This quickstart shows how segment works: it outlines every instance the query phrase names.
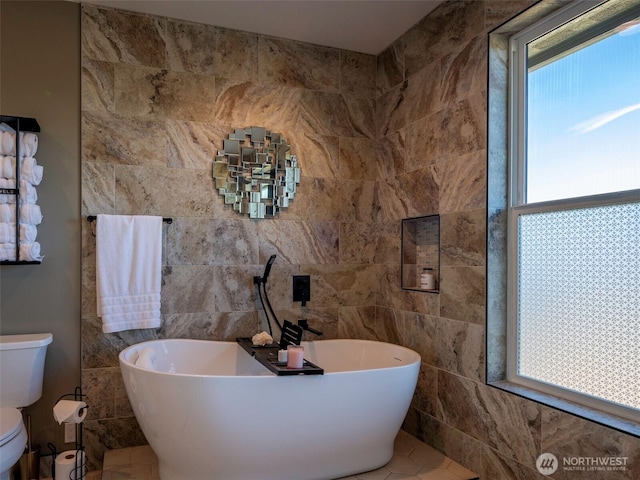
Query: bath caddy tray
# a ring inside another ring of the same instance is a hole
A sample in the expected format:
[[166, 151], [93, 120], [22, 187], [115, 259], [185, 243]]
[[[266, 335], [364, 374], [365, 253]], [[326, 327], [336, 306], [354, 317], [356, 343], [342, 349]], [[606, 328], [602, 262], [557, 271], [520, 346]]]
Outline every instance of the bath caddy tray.
[[305, 359], [302, 368], [298, 369], [287, 368], [286, 362], [278, 362], [278, 353], [279, 348], [278, 344], [262, 346], [254, 346], [250, 337], [239, 337], [235, 339], [239, 345], [259, 362], [272, 372], [279, 376], [304, 375], [324, 375], [323, 369]]

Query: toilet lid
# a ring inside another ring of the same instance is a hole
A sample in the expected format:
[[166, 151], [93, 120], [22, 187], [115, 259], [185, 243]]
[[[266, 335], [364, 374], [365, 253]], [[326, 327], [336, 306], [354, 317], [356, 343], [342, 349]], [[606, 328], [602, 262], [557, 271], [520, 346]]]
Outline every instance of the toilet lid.
[[10, 440], [19, 433], [23, 425], [23, 420], [20, 411], [14, 408], [0, 408], [0, 447]]

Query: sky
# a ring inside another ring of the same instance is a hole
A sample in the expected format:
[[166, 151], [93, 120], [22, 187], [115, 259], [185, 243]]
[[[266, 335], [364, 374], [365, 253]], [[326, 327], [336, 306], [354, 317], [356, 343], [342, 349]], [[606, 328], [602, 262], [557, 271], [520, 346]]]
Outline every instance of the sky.
[[534, 71], [528, 75], [527, 203], [636, 189], [640, 189], [640, 21], [628, 22], [621, 31]]

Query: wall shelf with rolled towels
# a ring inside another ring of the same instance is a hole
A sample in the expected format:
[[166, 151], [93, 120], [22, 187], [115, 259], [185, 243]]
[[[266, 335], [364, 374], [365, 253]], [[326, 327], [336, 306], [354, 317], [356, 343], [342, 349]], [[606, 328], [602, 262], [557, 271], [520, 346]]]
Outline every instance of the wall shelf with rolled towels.
[[42, 178], [42, 167], [38, 166], [34, 157], [37, 147], [37, 136], [34, 134], [40, 132], [40, 127], [35, 118], [4, 115], [0, 115], [0, 197], [1, 217], [0, 265], [12, 265], [41, 264], [40, 245], [35, 239], [37, 234], [36, 226], [40, 223], [42, 216], [39, 208], [35, 203], [37, 196], [35, 186], [39, 184]]
[[[173, 220], [172, 218], [164, 217], [162, 218], [163, 222], [167, 224], [172, 224]], [[97, 220], [97, 216], [93, 215], [90, 215], [86, 217], [89, 222], [93, 222]]]

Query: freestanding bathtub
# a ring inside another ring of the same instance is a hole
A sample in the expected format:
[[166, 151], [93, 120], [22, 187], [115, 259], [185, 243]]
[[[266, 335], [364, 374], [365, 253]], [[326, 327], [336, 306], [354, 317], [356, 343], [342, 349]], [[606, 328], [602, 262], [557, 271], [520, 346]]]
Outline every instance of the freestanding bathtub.
[[324, 369], [325, 375], [275, 376], [236, 343], [178, 339], [143, 342], [124, 349], [119, 357], [126, 390], [137, 419], [150, 445], [159, 459], [160, 479], [165, 480], [295, 480], [334, 479], [379, 468], [392, 458], [394, 441], [409, 407], [418, 377], [420, 357], [416, 352], [397, 345], [365, 340], [328, 340], [304, 342], [305, 358]]

